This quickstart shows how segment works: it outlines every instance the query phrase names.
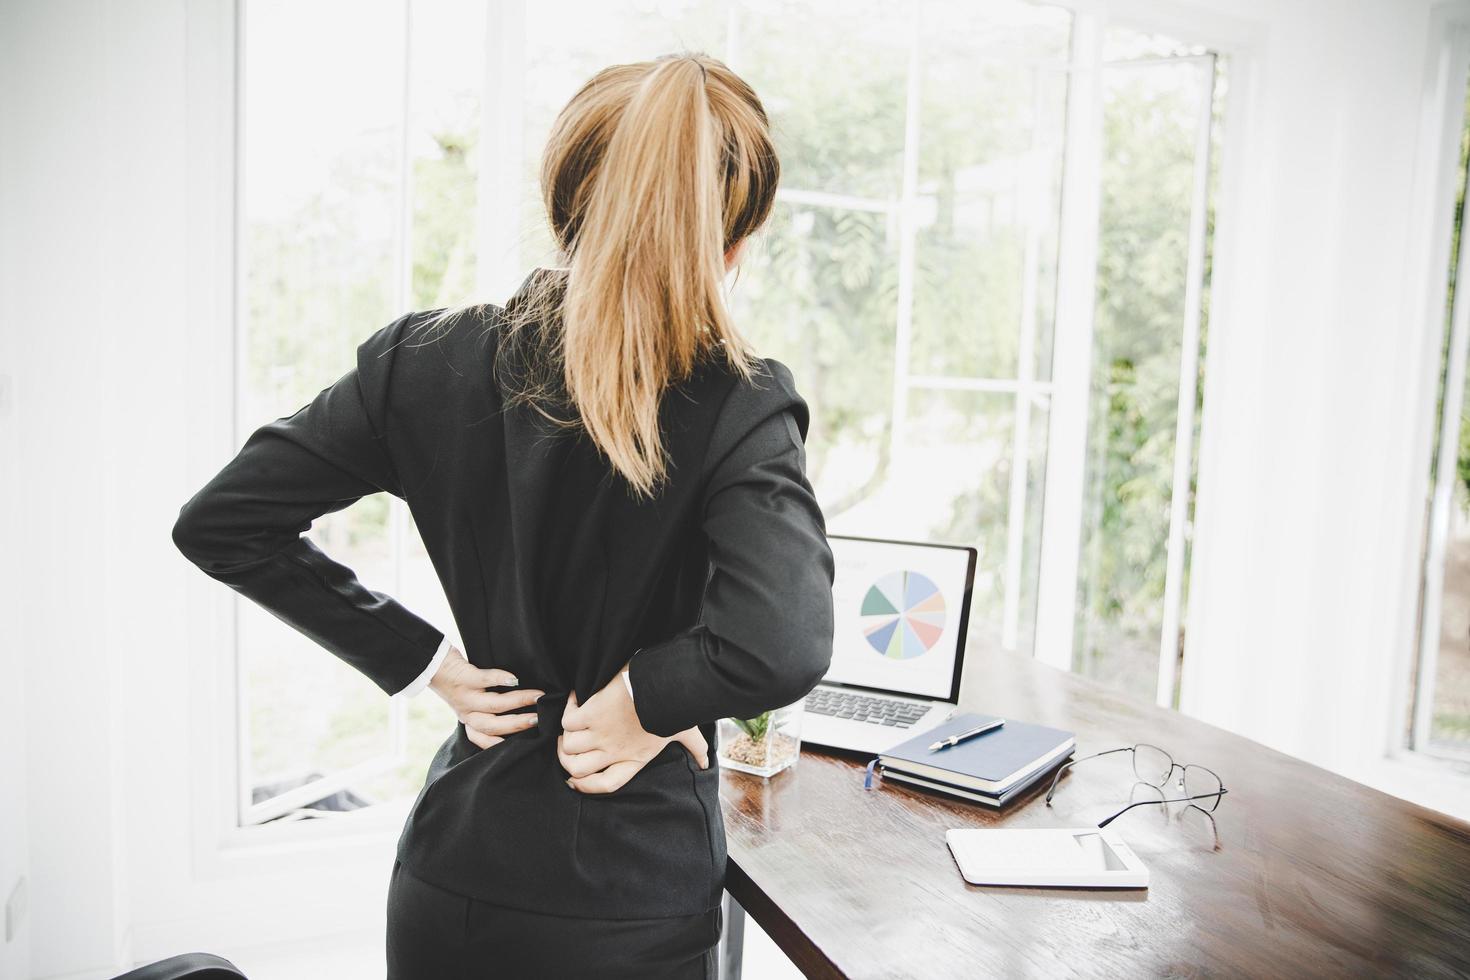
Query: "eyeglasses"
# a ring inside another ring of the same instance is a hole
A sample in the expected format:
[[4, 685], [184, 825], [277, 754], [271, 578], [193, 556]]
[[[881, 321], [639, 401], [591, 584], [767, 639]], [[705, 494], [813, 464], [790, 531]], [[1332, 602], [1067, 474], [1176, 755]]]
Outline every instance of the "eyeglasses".
[[1185, 795], [1174, 799], [1144, 800], [1133, 803], [1097, 824], [1099, 828], [1105, 827], [1119, 816], [1136, 806], [1177, 802], [1190, 802], [1191, 806], [1209, 815], [1217, 808], [1223, 795], [1228, 792], [1217, 775], [1213, 771], [1198, 765], [1179, 765], [1164, 749], [1145, 743], [1138, 743], [1132, 746], [1104, 751], [1070, 761], [1058, 768], [1045, 799], [1046, 804], [1050, 805], [1062, 772], [1079, 762], [1121, 752], [1131, 752], [1134, 772], [1141, 782], [1159, 789], [1166, 788], [1176, 768], [1182, 771], [1175, 784]]

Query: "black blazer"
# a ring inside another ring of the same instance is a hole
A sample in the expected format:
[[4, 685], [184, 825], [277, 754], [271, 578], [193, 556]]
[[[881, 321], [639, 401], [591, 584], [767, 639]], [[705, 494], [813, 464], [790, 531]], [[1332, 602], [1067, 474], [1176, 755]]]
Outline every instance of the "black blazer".
[[[481, 751], [457, 724], [434, 757], [398, 843], [397, 856], [416, 876], [485, 901], [563, 915], [626, 918], [683, 915], [709, 910], [721, 900], [726, 861], [714, 724], [721, 716], [747, 717], [801, 699], [825, 673], [833, 651], [832, 560], [823, 516], [804, 471], [808, 410], [784, 364], [767, 358], [756, 384], [746, 383], [716, 359], [707, 361], [660, 403], [671, 478], [657, 500], [639, 503], [583, 434], [556, 429], [532, 408], [503, 404], [504, 385], [527, 360], [502, 341], [505, 308], [490, 305], [436, 330], [423, 329], [429, 311], [406, 314], [372, 334], [358, 348], [356, 366], [295, 413], [259, 427], [230, 462], [181, 508], [172, 539], [191, 562], [311, 638], [393, 694], [426, 667], [444, 634], [391, 597], [368, 588], [303, 535], [315, 519], [381, 490], [406, 500], [446, 593], [470, 663], [513, 671], [523, 686], [543, 689], [537, 725]], [[584, 701], [612, 679], [630, 657], [635, 707], [644, 729], [664, 737], [698, 724], [711, 745], [711, 768], [701, 771], [683, 746], [671, 742], [622, 788], [608, 795], [570, 789], [554, 748], [568, 691]], [[536, 269], [506, 305], [523, 300]]]

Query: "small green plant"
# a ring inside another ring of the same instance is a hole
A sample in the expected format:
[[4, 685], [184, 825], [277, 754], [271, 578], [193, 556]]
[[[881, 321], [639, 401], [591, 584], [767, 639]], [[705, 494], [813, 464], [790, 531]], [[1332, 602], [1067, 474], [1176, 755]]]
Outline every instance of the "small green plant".
[[731, 719], [743, 732], [753, 740], [758, 741], [765, 737], [769, 728], [773, 713], [768, 710], [755, 718], [746, 720], [738, 719]]

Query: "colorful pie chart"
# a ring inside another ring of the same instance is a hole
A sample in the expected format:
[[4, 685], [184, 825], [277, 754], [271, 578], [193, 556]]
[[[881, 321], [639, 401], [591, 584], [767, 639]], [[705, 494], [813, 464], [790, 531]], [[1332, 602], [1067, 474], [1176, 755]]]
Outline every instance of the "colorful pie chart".
[[881, 655], [890, 659], [910, 659], [923, 655], [939, 640], [945, 626], [945, 601], [937, 585], [927, 576], [913, 570], [898, 570], [876, 580], [866, 593], [860, 611], [862, 629], [867, 642]]

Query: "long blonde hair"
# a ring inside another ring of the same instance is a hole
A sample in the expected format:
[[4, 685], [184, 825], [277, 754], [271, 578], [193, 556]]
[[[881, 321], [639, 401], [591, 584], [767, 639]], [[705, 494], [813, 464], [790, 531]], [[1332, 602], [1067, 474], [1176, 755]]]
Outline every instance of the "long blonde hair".
[[[557, 116], [543, 154], [540, 177], [548, 219], [567, 262], [565, 273], [529, 277], [523, 297], [506, 307], [506, 339], [526, 331], [532, 353], [524, 367], [525, 384], [511, 394], [510, 403], [527, 402], [557, 424], [581, 427], [637, 494], [652, 498], [667, 475], [667, 460], [659, 425], [659, 407], [666, 388], [687, 378], [702, 358], [717, 357], [748, 381], [759, 358], [735, 327], [724, 300], [725, 254], [761, 227], [772, 211], [780, 170], [765, 110], [752, 88], [720, 61], [698, 52], [681, 52], [642, 62], [605, 67], [586, 82]], [[559, 388], [576, 411], [570, 420], [547, 412], [538, 403], [556, 401]]]

